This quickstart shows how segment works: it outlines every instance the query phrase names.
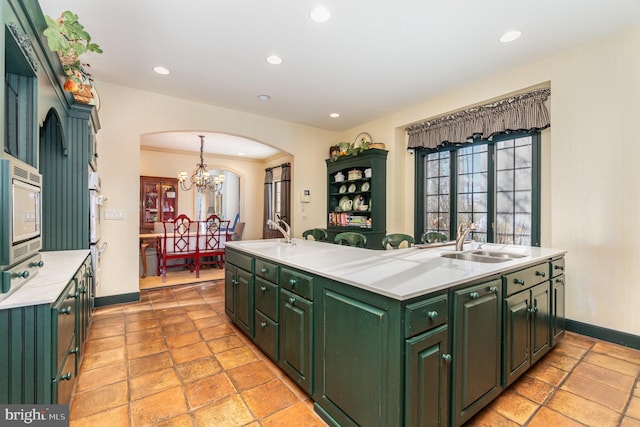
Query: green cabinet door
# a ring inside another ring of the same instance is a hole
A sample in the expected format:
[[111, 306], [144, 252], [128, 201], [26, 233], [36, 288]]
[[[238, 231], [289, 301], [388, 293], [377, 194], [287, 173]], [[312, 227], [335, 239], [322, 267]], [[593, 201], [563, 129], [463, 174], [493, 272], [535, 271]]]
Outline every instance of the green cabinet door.
[[227, 263], [225, 267], [225, 311], [237, 327], [250, 337], [253, 338], [253, 323], [254, 319], [253, 294], [253, 274], [231, 264]]
[[531, 288], [513, 295], [505, 299], [504, 346], [504, 387], [508, 386], [527, 370], [534, 363], [550, 350], [551, 311], [551, 298], [549, 281], [545, 281]]
[[405, 341], [405, 426], [431, 426], [436, 427], [448, 425], [449, 399], [449, 376], [451, 356], [448, 352], [448, 328], [446, 324], [433, 330]]
[[564, 335], [565, 327], [565, 314], [564, 310], [565, 304], [565, 276], [563, 274], [554, 278], [552, 284], [552, 318], [551, 316], [552, 324], [552, 345], [557, 344]]
[[532, 349], [531, 363], [533, 364], [543, 356], [550, 350], [551, 318], [551, 291], [549, 282], [544, 282], [531, 289], [532, 298], [531, 317], [531, 351]]
[[400, 322], [400, 309], [392, 300], [334, 282], [326, 282], [321, 292], [320, 313], [316, 320], [316, 335], [318, 339], [315, 400], [317, 412], [331, 424], [343, 426], [397, 426], [402, 424], [403, 412], [402, 396], [404, 372], [401, 353], [403, 349]]
[[452, 355], [454, 361], [452, 374], [453, 392], [453, 408], [455, 425], [461, 425], [501, 392], [500, 378], [501, 354], [501, 291], [499, 279], [454, 291], [453, 296], [454, 302], [453, 345]]
[[280, 329], [279, 334], [281, 359], [280, 364], [283, 370], [304, 390], [308, 393], [312, 393], [312, 363], [313, 303], [306, 299], [284, 289], [280, 289]]

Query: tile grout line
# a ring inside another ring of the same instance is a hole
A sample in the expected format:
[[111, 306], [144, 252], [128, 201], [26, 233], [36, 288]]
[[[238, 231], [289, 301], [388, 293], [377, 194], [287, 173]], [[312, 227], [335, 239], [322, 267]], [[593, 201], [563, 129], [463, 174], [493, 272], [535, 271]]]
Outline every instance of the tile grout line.
[[[546, 406], [551, 399], [561, 387], [568, 379], [571, 375], [573, 371], [583, 360], [586, 356], [591, 350], [595, 344], [594, 341], [589, 347], [582, 355], [573, 366], [570, 371], [567, 371], [567, 375], [557, 385], [552, 385], [553, 389], [544, 400], [540, 403], [534, 402], [538, 407], [525, 422], [522, 426], [527, 426], [535, 417], [542, 408], [546, 408], [550, 410], [554, 410]], [[567, 416], [571, 420], [582, 425], [585, 425], [579, 421]], [[531, 400], [524, 396], [522, 397], [531, 401]], [[541, 361], [540, 359], [536, 364]], [[560, 414], [565, 416], [565, 414]]]

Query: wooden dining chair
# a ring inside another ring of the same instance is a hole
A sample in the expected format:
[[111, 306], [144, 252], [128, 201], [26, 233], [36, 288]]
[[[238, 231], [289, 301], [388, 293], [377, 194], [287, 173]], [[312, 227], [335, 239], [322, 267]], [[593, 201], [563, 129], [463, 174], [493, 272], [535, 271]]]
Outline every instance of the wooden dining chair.
[[411, 236], [407, 234], [399, 233], [393, 233], [385, 236], [382, 240], [382, 244], [383, 248], [388, 249], [399, 249], [405, 247], [410, 247], [414, 245], [415, 239]]
[[[162, 281], [166, 282], [166, 274], [167, 268], [180, 267], [188, 267], [191, 272], [198, 269], [197, 250], [196, 240], [197, 230], [194, 230], [194, 225], [190, 218], [183, 214], [181, 214], [172, 221], [167, 221], [163, 222], [164, 235], [163, 235], [161, 248], [162, 256]], [[178, 259], [183, 261], [176, 264], [167, 265], [167, 260]]]
[[305, 240], [326, 241], [328, 240], [328, 233], [326, 229], [318, 228], [313, 228], [311, 229], [305, 230], [302, 235]]
[[336, 244], [352, 246], [357, 247], [365, 247], [367, 240], [366, 236], [360, 233], [356, 232], [344, 232], [336, 235], [334, 241]]
[[198, 240], [196, 270], [196, 277], [199, 277], [199, 270], [202, 265], [217, 265], [220, 269], [224, 268], [225, 256], [225, 242], [230, 239], [228, 234], [230, 220], [223, 220], [215, 214], [208, 217], [205, 221], [201, 221], [198, 230]]

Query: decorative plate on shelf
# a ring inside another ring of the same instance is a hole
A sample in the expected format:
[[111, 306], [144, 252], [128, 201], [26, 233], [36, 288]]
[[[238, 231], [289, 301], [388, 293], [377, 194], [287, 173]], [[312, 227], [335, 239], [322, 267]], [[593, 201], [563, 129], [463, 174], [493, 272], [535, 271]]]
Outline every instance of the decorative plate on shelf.
[[368, 191], [370, 188], [370, 183], [368, 182], [364, 182], [361, 187], [361, 191], [364, 192]]
[[346, 185], [343, 184], [339, 189], [339, 193], [345, 193], [347, 189]]
[[350, 191], [351, 193], [356, 191], [357, 187], [355, 183], [354, 183], [350, 184], [350, 185], [348, 189], [349, 193]]
[[344, 196], [339, 200], [338, 205], [343, 211], [348, 210], [350, 210], [345, 208], [347, 202], [351, 202], [349, 197], [345, 196]]
[[357, 195], [359, 196], [355, 196], [353, 200], [353, 210], [356, 211], [361, 210], [359, 206], [364, 205], [364, 197], [361, 195]]

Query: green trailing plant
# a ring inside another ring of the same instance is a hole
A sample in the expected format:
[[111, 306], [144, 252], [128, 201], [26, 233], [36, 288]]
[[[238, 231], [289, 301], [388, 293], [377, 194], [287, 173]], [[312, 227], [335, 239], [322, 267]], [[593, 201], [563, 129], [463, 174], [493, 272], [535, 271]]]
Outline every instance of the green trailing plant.
[[90, 35], [79, 21], [77, 15], [70, 11], [65, 11], [58, 19], [54, 19], [48, 16], [44, 16], [47, 26], [43, 33], [47, 40], [48, 46], [51, 51], [57, 52], [61, 60], [63, 68], [70, 79], [79, 85], [87, 84], [91, 81], [91, 76], [86, 70], [89, 64], [84, 64], [80, 61], [79, 56], [87, 52], [104, 53], [98, 44], [92, 42]]

